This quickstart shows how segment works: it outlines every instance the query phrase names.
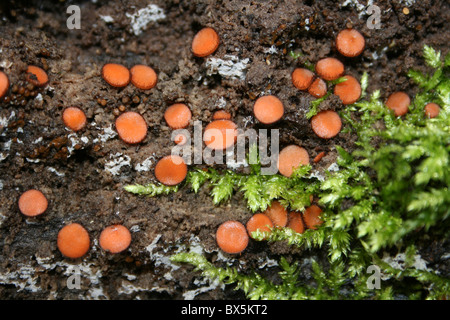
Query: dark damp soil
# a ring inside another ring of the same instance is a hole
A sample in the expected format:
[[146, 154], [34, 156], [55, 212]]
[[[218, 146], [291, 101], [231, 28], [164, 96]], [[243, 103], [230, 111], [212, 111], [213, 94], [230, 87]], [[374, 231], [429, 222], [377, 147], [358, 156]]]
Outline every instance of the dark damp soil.
[[[223, 108], [230, 111], [239, 128], [263, 128], [252, 117], [252, 104], [259, 95], [274, 94], [283, 101], [286, 111], [284, 118], [275, 127], [280, 129], [281, 146], [296, 143], [306, 148], [312, 158], [324, 150], [326, 155], [313, 169], [327, 169], [336, 159], [335, 144], [351, 150], [354, 137], [343, 133], [325, 142], [314, 135], [305, 116], [312, 98], [291, 85], [290, 75], [294, 68], [328, 56], [337, 57], [345, 63], [346, 72], [359, 78], [367, 70], [370, 79], [369, 92], [379, 88], [384, 98], [394, 91], [403, 90], [414, 96], [415, 90], [405, 74], [410, 67], [420, 69], [422, 48], [425, 43], [447, 53], [449, 40], [448, 25], [450, 11], [447, 1], [372, 1], [381, 8], [381, 29], [368, 29], [365, 1], [178, 1], [154, 0], [149, 7], [148, 1], [63, 1], [37, 0], [33, 1], [3, 1], [0, 5], [0, 67], [9, 77], [11, 85], [8, 94], [0, 103], [0, 247], [0, 299], [244, 299], [242, 292], [208, 282], [189, 266], [170, 264], [169, 256], [178, 251], [197, 250], [218, 264], [239, 266], [243, 273], [254, 269], [269, 277], [277, 273], [276, 263], [281, 254], [299, 259], [306, 265], [310, 258], [326, 258], [322, 252], [305, 252], [282, 245], [251, 242], [240, 256], [229, 256], [219, 251], [213, 237], [220, 222], [231, 219], [246, 222], [251, 215], [240, 194], [233, 195], [231, 201], [219, 206], [213, 205], [205, 187], [197, 195], [184, 189], [177, 193], [157, 198], [138, 197], [123, 190], [125, 184], [154, 182], [153, 170], [157, 159], [170, 153], [173, 143], [170, 138], [171, 131], [163, 120], [163, 111], [173, 102], [184, 102], [192, 109], [193, 119], [207, 123], [216, 109]], [[105, 84], [100, 75], [101, 66], [108, 62], [122, 63], [128, 67], [141, 63], [151, 66], [158, 72], [158, 85], [151, 90], [141, 91], [130, 85], [120, 90]], [[58, 229], [70, 222], [78, 222], [85, 226], [93, 242], [87, 256], [75, 261], [64, 258], [56, 248]], [[204, 26], [212, 26], [221, 36], [221, 44], [211, 58], [234, 62], [231, 72], [209, 65], [207, 58], [195, 58], [189, 49], [194, 34]], [[115, 135], [114, 120], [120, 113], [131, 110], [141, 113], [149, 125], [148, 137], [137, 147], [126, 145]], [[128, 250], [115, 256], [99, 249], [97, 238], [103, 227], [116, 223], [122, 223], [132, 231], [132, 244]], [[360, 30], [366, 39], [366, 48], [361, 56], [350, 60], [337, 54], [333, 41], [338, 31], [351, 26]], [[17, 203], [20, 194], [30, 188], [40, 189], [48, 198], [49, 206], [44, 215], [27, 219], [19, 213]], [[86, 113], [89, 124], [82, 132], [74, 133], [66, 129], [61, 120], [61, 111], [68, 106], [80, 106]], [[47, 71], [50, 81], [46, 88], [31, 87], [25, 80], [26, 65], [38, 65]], [[68, 29], [66, 21], [71, 14], [66, 13], [68, 5], [78, 5], [81, 10], [81, 29]], [[154, 11], [144, 25], [133, 24], [131, 16], [143, 8]], [[321, 108], [339, 110], [342, 106], [336, 96], [331, 95]], [[80, 287], [71, 289], [67, 281], [77, 270], [81, 276]], [[433, 260], [433, 250], [429, 249], [423, 258]], [[297, 59], [292, 58], [291, 52], [303, 54]]]

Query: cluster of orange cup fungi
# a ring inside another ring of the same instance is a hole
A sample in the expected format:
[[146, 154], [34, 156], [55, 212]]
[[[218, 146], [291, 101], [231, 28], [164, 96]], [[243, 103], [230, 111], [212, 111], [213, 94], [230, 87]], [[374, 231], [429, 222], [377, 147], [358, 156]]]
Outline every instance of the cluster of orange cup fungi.
[[[317, 62], [314, 69], [315, 73], [305, 68], [296, 68], [291, 75], [293, 85], [299, 90], [306, 91], [316, 98], [320, 98], [326, 95], [328, 88], [326, 81], [333, 81], [343, 77], [345, 81], [337, 83], [334, 87], [334, 94], [339, 97], [343, 105], [351, 104], [357, 101], [361, 95], [361, 87], [359, 81], [351, 75], [345, 75], [345, 66], [339, 59], [332, 57], [326, 57]], [[325, 110], [316, 114], [311, 120], [311, 125], [312, 129], [317, 136], [324, 139], [329, 139], [334, 137], [340, 132], [342, 125], [339, 115], [333, 110]], [[364, 37], [355, 29], [344, 29], [337, 34], [336, 41], [336, 47], [339, 53], [346, 57], [351, 58], [359, 55], [363, 52], [365, 45]]]
[[[102, 77], [109, 84], [114, 87], [123, 87], [131, 83], [140, 89], [147, 90], [152, 88], [156, 85], [157, 79], [157, 75], [152, 68], [141, 65], [135, 66], [129, 70], [124, 65], [108, 63], [102, 69]], [[142, 142], [145, 138], [147, 134], [147, 125], [143, 117], [139, 114], [135, 112], [130, 111], [122, 114], [116, 119], [115, 126], [119, 136], [123, 141], [129, 144], [136, 144]], [[167, 155], [160, 159], [155, 167], [155, 177], [161, 184], [172, 186], [181, 183], [185, 178], [187, 174], [187, 166], [184, 160], [180, 156]], [[211, 54], [218, 48], [220, 41], [219, 37], [215, 30], [211, 28], [204, 28], [195, 35], [193, 40], [191, 49], [193, 54], [198, 57], [205, 57]], [[169, 127], [174, 130], [186, 128], [190, 123], [192, 116], [192, 112], [186, 104], [182, 103], [175, 103], [166, 109], [164, 115], [164, 119]], [[228, 119], [226, 113], [217, 115], [215, 120], [209, 124], [209, 128], [221, 129], [225, 132], [227, 128], [235, 127], [234, 123]], [[206, 145], [213, 148], [220, 148], [222, 147], [217, 136], [213, 136], [210, 140], [205, 141]], [[187, 138], [181, 134], [175, 137], [174, 142], [178, 144], [186, 143]], [[205, 134], [207, 134], [208, 126], [205, 130]], [[232, 143], [228, 140], [223, 143]]]
[[[253, 232], [258, 231], [270, 233], [273, 228], [288, 227], [298, 233], [303, 233], [305, 228], [314, 229], [322, 223], [320, 216], [322, 209], [314, 204], [305, 209], [304, 213], [296, 212], [289, 212], [276, 199], [268, 209], [263, 212], [254, 214], [247, 222], [245, 226], [240, 222], [232, 220], [222, 223], [216, 233], [216, 239], [219, 247], [225, 252], [233, 254], [242, 252], [247, 246]], [[328, 57], [318, 61], [315, 67], [315, 73], [305, 68], [297, 68], [291, 73], [293, 85], [298, 89], [307, 92], [317, 98], [323, 97], [327, 92], [327, 81], [333, 81], [344, 75], [345, 69], [343, 63], [336, 58]], [[254, 116], [261, 124], [270, 125], [278, 122], [284, 116], [284, 107], [282, 101], [274, 95], [267, 95], [257, 99], [253, 107]], [[292, 144], [285, 147], [280, 151], [277, 164], [279, 173], [287, 177], [291, 176], [294, 170], [300, 166], [310, 164], [310, 159], [307, 150], [300, 146]], [[340, 132], [342, 123], [338, 113], [332, 110], [326, 110], [320, 112], [311, 119], [311, 128], [317, 136], [324, 139], [329, 139], [335, 136]], [[340, 32], [336, 40], [336, 45], [340, 53], [348, 57], [353, 57], [361, 54], [364, 48], [364, 38], [355, 30], [345, 30]], [[359, 83], [353, 76], [345, 75], [346, 81], [340, 83], [335, 86], [334, 92], [341, 100], [344, 105], [356, 102], [361, 94], [361, 88]], [[314, 162], [318, 162], [324, 155], [323, 151], [314, 158]]]
[[[62, 255], [68, 258], [76, 259], [84, 256], [89, 251], [91, 244], [89, 233], [80, 223], [71, 223], [61, 228], [57, 237], [57, 246]], [[99, 237], [99, 244], [102, 249], [113, 254], [119, 253], [127, 249], [131, 243], [132, 238], [129, 230], [125, 226], [118, 224], [114, 225], [110, 225], [102, 230]]]
[[[140, 90], [151, 90], [157, 84], [157, 74], [151, 67], [143, 65], [136, 65], [129, 69], [118, 63], [107, 63], [102, 68], [101, 76], [111, 87], [122, 88], [131, 83]], [[81, 224], [73, 222], [60, 229], [57, 238], [57, 247], [63, 256], [73, 259], [81, 258], [89, 251], [91, 244], [89, 233]], [[143, 117], [137, 112], [130, 111], [123, 113], [115, 119], [115, 127], [120, 139], [129, 144], [137, 144], [143, 141], [147, 134], [148, 127]], [[162, 183], [166, 185], [177, 185], [185, 179], [187, 172], [187, 167], [182, 158], [170, 155], [160, 159], [155, 168], [155, 177]], [[132, 238], [129, 229], [120, 224], [114, 224], [103, 229], [99, 236], [99, 244], [102, 249], [113, 254], [122, 252], [130, 246]], [[21, 194], [18, 203], [19, 210], [25, 217], [36, 217], [44, 213], [48, 207], [48, 200], [40, 190], [31, 189]], [[217, 34], [212, 28], [205, 28], [199, 32], [194, 39], [192, 46], [192, 50], [195, 55], [201, 57], [208, 55], [216, 50], [219, 42]], [[164, 117], [169, 127], [173, 129], [179, 129], [187, 127], [192, 116], [190, 109], [184, 104], [178, 103], [169, 107], [165, 112]], [[62, 114], [62, 119], [65, 126], [73, 131], [79, 131], [85, 127], [87, 120], [85, 113], [78, 107], [73, 106], [65, 108]], [[38, 66], [29, 66], [26, 75], [26, 79], [35, 86], [42, 87], [46, 86], [49, 81], [47, 73]], [[10, 86], [9, 79], [5, 72], [0, 71], [0, 99], [5, 96]], [[215, 114], [214, 122], [221, 124], [221, 121], [229, 121], [231, 115], [225, 111]], [[216, 42], [212, 48], [209, 44], [211, 41]]]
[[[88, 231], [83, 226], [78, 223], [70, 223], [62, 228], [59, 232], [57, 238], [57, 247], [63, 256], [74, 259], [84, 256], [90, 249], [91, 243]], [[124, 225], [116, 224], [107, 227], [100, 232], [99, 240], [99, 244], [102, 249], [113, 254], [121, 252], [127, 249], [131, 243], [131, 233]], [[24, 216], [32, 218], [43, 214], [48, 208], [48, 201], [46, 197], [40, 190], [34, 189], [30, 189], [21, 194], [18, 201], [18, 206], [19, 210]]]
[[[240, 253], [246, 248], [253, 231], [268, 231], [277, 227], [288, 227], [299, 233], [303, 233], [306, 228], [314, 229], [323, 222], [320, 218], [321, 208], [313, 204], [302, 212], [288, 212], [276, 199], [265, 212], [254, 214], [245, 225], [233, 220], [222, 223], [217, 230], [216, 239], [220, 248], [226, 253]], [[317, 61], [314, 72], [304, 68], [297, 68], [292, 73], [292, 83], [297, 89], [306, 91], [316, 98], [323, 97], [327, 91], [327, 81], [332, 81], [344, 76], [346, 81], [335, 84], [334, 92], [341, 100], [344, 105], [351, 104], [357, 101], [361, 94], [360, 83], [353, 77], [345, 74], [344, 65], [336, 58], [328, 57]], [[118, 63], [108, 63], [103, 66], [101, 76], [112, 87], [121, 88], [126, 86], [131, 82], [137, 89], [148, 90], [156, 86], [158, 76], [150, 66], [136, 65], [129, 69]], [[204, 142], [207, 147], [217, 150], [224, 150], [234, 145], [237, 139], [237, 126], [231, 119], [231, 114], [223, 109], [213, 114], [212, 120], [206, 127], [204, 133]], [[64, 256], [70, 258], [80, 258], [88, 252], [91, 243], [88, 231], [78, 223], [72, 223], [60, 229], [57, 240], [57, 247]], [[143, 141], [147, 134], [147, 125], [143, 117], [137, 112], [129, 111], [122, 114], [116, 118], [115, 126], [120, 139], [129, 144], [137, 144]], [[176, 185], [182, 182], [187, 174], [187, 166], [181, 157], [169, 155], [159, 160], [155, 167], [155, 178], [165, 185]], [[254, 117], [262, 124], [270, 125], [279, 121], [284, 116], [284, 106], [280, 99], [273, 95], [267, 95], [256, 99], [253, 108]], [[99, 245], [104, 250], [113, 253], [118, 253], [127, 249], [131, 242], [131, 235], [128, 229], [122, 225], [117, 224], [106, 227], [99, 236]], [[290, 177], [296, 167], [310, 163], [308, 152], [302, 147], [295, 145], [289, 145], [279, 152], [278, 169], [282, 175]], [[312, 129], [318, 137], [325, 139], [332, 138], [340, 132], [342, 124], [339, 116], [333, 109], [320, 112], [311, 119]], [[336, 48], [344, 57], [355, 57], [361, 54], [365, 45], [364, 37], [355, 29], [344, 29], [336, 36]], [[216, 51], [220, 42], [219, 36], [213, 28], [207, 27], [200, 30], [192, 40], [191, 52], [197, 57], [206, 57]], [[18, 202], [20, 212], [27, 217], [35, 217], [44, 213], [48, 207], [48, 202], [42, 191], [31, 189], [21, 195]], [[171, 129], [187, 128], [193, 115], [188, 106], [182, 103], [176, 103], [167, 108], [163, 117]], [[83, 129], [87, 120], [84, 112], [79, 107], [67, 107], [62, 114], [62, 119], [66, 127], [74, 131]], [[386, 100], [386, 106], [398, 116], [405, 115], [411, 102], [409, 96], [403, 92], [395, 92]], [[30, 65], [26, 73], [26, 80], [38, 87], [45, 87], [49, 81], [48, 75], [42, 68]], [[10, 84], [8, 76], [0, 70], [0, 99], [7, 94]], [[437, 117], [440, 109], [436, 103], [429, 103], [425, 108], [425, 114], [430, 118]], [[182, 143], [186, 141], [186, 137], [177, 136], [174, 143]], [[312, 160], [317, 163], [324, 155], [323, 151]]]
[[279, 201], [275, 200], [271, 204], [264, 212], [254, 214], [245, 225], [238, 221], [234, 220], [229, 220], [222, 223], [218, 228], [216, 232], [216, 241], [220, 249], [225, 252], [231, 254], [237, 254], [245, 250], [248, 245], [253, 233], [257, 231], [269, 234], [275, 228], [281, 228], [286, 227], [291, 229], [297, 233], [302, 233], [308, 228], [314, 230], [324, 222], [320, 218], [322, 209], [314, 204], [305, 209], [303, 213], [294, 211], [290, 212], [281, 205]]
[[[409, 111], [409, 107], [411, 102], [411, 100], [408, 94], [402, 91], [398, 91], [391, 94], [388, 98], [385, 104], [397, 117], [405, 115]], [[427, 118], [434, 118], [438, 116], [440, 111], [440, 107], [438, 104], [431, 102], [426, 105], [424, 109], [424, 112]]]

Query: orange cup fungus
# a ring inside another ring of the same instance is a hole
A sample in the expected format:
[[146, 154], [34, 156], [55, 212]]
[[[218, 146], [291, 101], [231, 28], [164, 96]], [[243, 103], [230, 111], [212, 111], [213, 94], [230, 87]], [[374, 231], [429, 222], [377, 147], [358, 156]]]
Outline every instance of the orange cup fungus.
[[316, 78], [311, 84], [308, 89], [308, 93], [310, 94], [316, 98], [320, 98], [326, 95], [327, 91], [327, 85], [324, 80], [320, 78]]
[[130, 70], [131, 79], [131, 83], [136, 87], [143, 90], [148, 90], [156, 86], [157, 80], [157, 75], [153, 68], [145, 65], [134, 65]]
[[30, 189], [21, 195], [18, 201], [18, 206], [21, 213], [28, 217], [32, 217], [40, 215], [46, 211], [48, 206], [48, 201], [44, 194], [40, 191], [35, 189]]
[[336, 47], [339, 52], [344, 56], [349, 57], [354, 57], [358, 56], [363, 52], [365, 45], [365, 39], [361, 33], [354, 29], [344, 29], [337, 34], [336, 41]]
[[184, 128], [188, 126], [192, 116], [190, 109], [184, 104], [180, 103], [176, 103], [167, 108], [164, 114], [165, 120], [169, 127], [173, 129], [180, 129]]
[[171, 186], [176, 185], [182, 182], [185, 178], [187, 174], [187, 166], [185, 162], [182, 157], [175, 155], [168, 155], [159, 160], [155, 167], [155, 176], [158, 181], [165, 185]]
[[142, 142], [145, 138], [147, 134], [147, 125], [144, 118], [136, 112], [130, 111], [125, 112], [118, 117], [115, 122], [115, 126], [119, 136], [123, 141], [129, 144], [136, 144]]
[[27, 81], [38, 87], [43, 87], [48, 84], [49, 80], [47, 73], [41, 68], [36, 66], [31, 65], [27, 67], [26, 76]]
[[112, 225], [105, 228], [101, 233], [99, 239], [99, 244], [102, 249], [111, 253], [120, 253], [128, 248], [130, 244], [132, 239], [130, 231], [126, 227], [122, 225]]
[[321, 212], [322, 214], [322, 209], [316, 205], [312, 205], [307, 208], [303, 214], [303, 218], [306, 225], [309, 229], [317, 229], [317, 227], [321, 225], [323, 222], [320, 218]]
[[338, 78], [344, 74], [344, 66], [342, 62], [335, 58], [329, 57], [320, 60], [316, 63], [315, 68], [316, 73], [323, 79], [329, 81], [338, 79]]
[[245, 227], [242, 223], [233, 220], [229, 220], [221, 224], [218, 228], [216, 232], [216, 241], [220, 249], [227, 253], [232, 254], [236, 254], [242, 252], [248, 246], [249, 238]]
[[206, 27], [202, 29], [194, 36], [191, 49], [193, 54], [198, 57], [205, 57], [215, 52], [219, 46], [220, 40], [219, 36], [214, 29], [209, 27]]
[[287, 223], [288, 219], [288, 215], [287, 210], [279, 203], [281, 202], [274, 200], [271, 204], [263, 213], [269, 217], [275, 227], [285, 227]]
[[334, 94], [338, 96], [341, 100], [344, 105], [346, 105], [354, 103], [360, 98], [362, 90], [359, 82], [355, 77], [348, 75], [343, 76], [346, 80], [335, 85], [334, 90]]
[[67, 225], [60, 230], [58, 234], [57, 241], [57, 246], [60, 252], [66, 257], [75, 259], [84, 256], [88, 251], [90, 247], [90, 240], [89, 235], [87, 231], [84, 227], [77, 223], [72, 223]]
[[124, 66], [120, 64], [112, 63], [106, 63], [102, 68], [102, 76], [105, 81], [111, 86], [119, 88], [127, 86], [129, 84], [131, 77], [130, 71]]
[[434, 103], [428, 103], [425, 107], [424, 111], [426, 116], [429, 118], [434, 118], [438, 116], [440, 112], [440, 108], [438, 104]]
[[337, 112], [330, 110], [326, 110], [318, 113], [311, 119], [311, 123], [312, 129], [317, 136], [324, 139], [328, 139], [333, 137], [337, 135], [340, 131], [342, 126], [342, 122]]
[[268, 96], [263, 96], [257, 99], [254, 105], [253, 110], [255, 116], [257, 120], [264, 124], [271, 124], [276, 122], [280, 120], [284, 114], [284, 108], [283, 104], [280, 99], [275, 96], [271, 95], [266, 95]]
[[65, 126], [74, 131], [78, 131], [84, 128], [86, 124], [86, 116], [85, 114], [80, 108], [76, 107], [68, 107], [63, 111], [62, 118], [65, 125]]
[[302, 165], [306, 165], [309, 164], [309, 156], [307, 151], [303, 148], [299, 146], [295, 145], [289, 145], [281, 150], [279, 154], [278, 161], [278, 169], [281, 174], [287, 177], [290, 177], [295, 169]]
[[295, 87], [300, 90], [306, 90], [309, 88], [313, 81], [315, 76], [313, 72], [305, 68], [297, 68], [292, 72], [291, 76], [292, 78], [292, 82]]
[[0, 99], [4, 97], [6, 94], [9, 88], [10, 83], [9, 80], [8, 76], [2, 71], [0, 71]]
[[237, 126], [233, 121], [229, 120], [214, 120], [208, 124], [205, 128], [203, 136], [203, 140], [208, 148], [215, 150], [224, 150], [232, 146], [236, 143], [237, 139]]
[[230, 120], [231, 118], [231, 114], [227, 111], [223, 110], [219, 110], [215, 112], [212, 117], [213, 120]]
[[253, 238], [252, 233], [256, 231], [265, 232], [270, 232], [273, 227], [273, 223], [270, 218], [266, 215], [262, 213], [256, 213], [249, 219], [246, 225], [247, 230], [249, 235]]
[[404, 92], [398, 91], [400, 92], [395, 92], [391, 94], [388, 98], [386, 102], [386, 106], [390, 109], [394, 111], [395, 116], [401, 116], [405, 115], [408, 111], [409, 106], [411, 101], [409, 96]]
[[305, 229], [305, 226], [302, 217], [301, 213], [297, 212], [289, 212], [288, 218], [288, 222], [286, 227], [289, 228], [298, 233], [303, 233]]

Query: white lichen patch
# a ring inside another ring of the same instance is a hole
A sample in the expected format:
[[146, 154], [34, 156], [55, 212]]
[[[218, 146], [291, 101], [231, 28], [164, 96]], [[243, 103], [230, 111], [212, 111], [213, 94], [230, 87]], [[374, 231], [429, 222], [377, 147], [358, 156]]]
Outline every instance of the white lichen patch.
[[345, 0], [344, 2], [340, 4], [340, 7], [346, 7], [348, 6], [356, 8], [359, 11], [363, 10], [365, 7], [365, 5], [360, 3], [358, 0]]
[[241, 60], [236, 56], [232, 55], [225, 55], [223, 59], [211, 57], [206, 61], [207, 73], [209, 77], [214, 74], [218, 74], [225, 78], [229, 79], [233, 79], [244, 80], [246, 76], [246, 70], [248, 69], [249, 57]]
[[[61, 268], [64, 276], [66, 276], [68, 281], [67, 283], [68, 285], [70, 281], [70, 277], [77, 276], [84, 279], [89, 289], [87, 295], [81, 295], [80, 293], [79, 299], [82, 300], [90, 299], [97, 300], [101, 298], [108, 298], [105, 294], [100, 280], [102, 277], [102, 273], [100, 268], [95, 267], [93, 263], [83, 262], [75, 265], [68, 263], [64, 261], [58, 261], [51, 263], [54, 257], [36, 257], [36, 260], [40, 267], [47, 271], [53, 270], [57, 268]], [[52, 293], [56, 299], [58, 293], [56, 291]], [[39, 268], [34, 268], [35, 272]]]
[[415, 4], [416, 2], [416, 0], [400, 0], [400, 3], [404, 5], [409, 7]]
[[[179, 268], [179, 266], [175, 264], [174, 265], [170, 259], [169, 255], [165, 255], [159, 252], [154, 251], [156, 250], [157, 244], [160, 239], [162, 235], [158, 234], [155, 238], [146, 248], [147, 252], [149, 253], [150, 257], [154, 263], [155, 267], [159, 267], [163, 266], [167, 267], [172, 270], [175, 270]], [[170, 249], [168, 248], [167, 247], [166, 252]]]
[[[165, 267], [169, 269], [164, 275], [164, 278], [169, 281], [173, 279], [172, 271], [179, 269], [180, 266], [171, 262], [169, 254], [166, 255], [166, 253], [173, 248], [167, 247], [166, 246], [162, 253], [156, 251], [157, 245], [162, 236], [161, 234], [158, 234], [153, 240], [146, 248], [146, 250], [149, 254], [151, 259], [154, 263], [155, 267]], [[203, 254], [204, 252], [203, 248], [200, 243], [200, 238], [193, 236], [188, 240], [189, 245], [189, 249], [183, 244], [179, 244], [174, 246], [176, 253], [183, 252], [187, 252], [187, 251], [199, 254]]]
[[6, 128], [8, 124], [9, 119], [5, 117], [0, 117], [0, 127], [2, 128]]
[[56, 170], [56, 169], [52, 167], [48, 167], [47, 169], [48, 171], [53, 173], [57, 175], [59, 177], [64, 177], [65, 175], [65, 173], [64, 172], [60, 172]]
[[[145, 292], [157, 292], [159, 293], [164, 292], [168, 292], [168, 288], [156, 287], [148, 288], [137, 285], [134, 284], [126, 280], [122, 280], [121, 285], [121, 286], [117, 291], [119, 295], [125, 294], [123, 295], [129, 295], [134, 293]], [[139, 300], [139, 297], [134, 298]]]
[[260, 257], [258, 263], [258, 267], [259, 269], [263, 269], [273, 267], [277, 267], [279, 264], [277, 260], [268, 258], [264, 258]]
[[9, 154], [8, 153], [0, 152], [0, 162], [1, 162], [7, 158]]
[[1, 227], [4, 220], [6, 220], [7, 217], [1, 212], [0, 213], [0, 227]]
[[38, 138], [31, 143], [36, 144], [37, 144], [43, 141], [43, 137], [40, 137]]
[[328, 168], [327, 170], [330, 172], [336, 172], [340, 170], [339, 165], [336, 163], [332, 163]]
[[12, 143], [12, 139], [9, 140], [3, 144], [3, 150], [8, 151], [10, 150]]
[[234, 170], [235, 170], [242, 167], [248, 167], [249, 165], [246, 159], [245, 158], [241, 159], [237, 159], [238, 157], [234, 155], [234, 150], [231, 150], [227, 152], [226, 157], [226, 162], [227, 168]]
[[151, 4], [144, 8], [143, 8], [132, 14], [126, 13], [126, 16], [131, 19], [131, 30], [136, 36], [141, 35], [142, 31], [146, 29], [149, 23], [158, 21], [166, 18], [164, 11], [156, 5]]
[[226, 107], [227, 103], [224, 97], [221, 96], [217, 101], [215, 105], [217, 108], [222, 109]]
[[89, 142], [89, 138], [88, 138], [84, 136], [78, 137], [79, 136], [75, 133], [72, 133], [68, 135], [68, 138], [70, 142], [70, 145], [67, 146], [67, 149], [69, 153], [69, 157], [72, 155], [76, 145], [81, 145], [82, 147]]
[[[0, 117], [0, 127], [3, 128], [7, 128], [10, 120], [14, 118], [15, 117], [15, 113], [13, 110], [10, 115], [8, 116], [10, 117]], [[4, 135], [3, 132], [2, 135]]]
[[[383, 256], [382, 260], [387, 263], [393, 268], [399, 270], [405, 270], [406, 266], [406, 254], [404, 253], [398, 253], [395, 257], [391, 257], [388, 253], [385, 252]], [[427, 266], [427, 262], [419, 255], [418, 254], [414, 255], [414, 261], [412, 261], [411, 267], [422, 271], [430, 271]], [[382, 274], [381, 276], [382, 280], [386, 280], [390, 278], [390, 276], [383, 273]]]
[[380, 52], [374, 51], [372, 54], [372, 58], [373, 60], [377, 60], [383, 56], [387, 52], [388, 48], [388, 46], [387, 46], [383, 48], [379, 51]]
[[134, 169], [139, 172], [145, 172], [149, 171], [151, 167], [155, 160], [156, 160], [154, 155], [152, 155], [144, 160], [142, 163], [139, 163], [135, 165]]
[[220, 282], [217, 278], [212, 281], [208, 278], [207, 280], [205, 277], [204, 281], [201, 281], [196, 279], [194, 282], [195, 285], [200, 286], [199, 288], [193, 290], [189, 290], [184, 292], [183, 295], [184, 300], [194, 300], [195, 297], [200, 294], [210, 291], [214, 290], [218, 288], [224, 289], [225, 285]]
[[450, 253], [446, 253], [442, 255], [441, 258], [443, 260], [445, 260], [450, 259]]
[[[224, 289], [224, 284], [217, 279], [212, 280], [206, 277], [198, 278], [194, 280], [194, 283], [198, 288], [192, 290], [188, 290], [183, 293], [183, 298], [186, 300], [192, 300], [198, 295], [210, 291], [217, 289], [217, 288]], [[205, 251], [201, 244], [201, 242], [199, 238], [195, 236], [191, 236], [189, 240], [189, 247], [187, 248], [182, 244], [178, 249], [179, 252], [186, 252], [195, 253], [201, 255], [205, 254]], [[166, 273], [165, 278], [170, 280], [170, 275]]]
[[309, 176], [308, 177], [309, 179], [313, 179], [315, 178], [322, 182], [325, 181], [326, 177], [321, 172], [317, 170], [312, 170]]
[[13, 64], [14, 63], [8, 60], [3, 60], [1, 61], [0, 62], [0, 67], [3, 69], [9, 69]]
[[119, 175], [122, 168], [122, 167], [131, 166], [131, 158], [127, 155], [123, 155], [122, 153], [118, 152], [114, 154], [109, 155], [111, 160], [105, 163], [105, 170], [109, 172], [113, 175]]
[[0, 154], [0, 162], [1, 162], [6, 159], [9, 155], [8, 150], [9, 152], [12, 144], [12, 140], [11, 139], [6, 142], [4, 142], [1, 146], [2, 153], [1, 151]]
[[270, 54], [274, 54], [278, 53], [278, 50], [275, 45], [273, 45], [269, 48], [264, 50], [264, 53]]
[[216, 260], [222, 262], [226, 263], [230, 267], [234, 265], [235, 259], [233, 259], [229, 257], [224, 255], [224, 254], [220, 249], [217, 253], [217, 255]]
[[310, 28], [309, 26], [310, 22], [309, 18], [306, 18], [304, 22], [305, 22], [305, 26], [304, 27], [307, 32], [308, 30], [309, 32]]
[[[117, 132], [114, 130], [113, 129], [111, 124], [110, 126], [106, 128], [102, 128], [103, 133], [98, 135], [98, 138], [93, 139], [93, 142], [94, 144], [99, 142], [100, 141], [104, 143], [105, 142], [117, 136]], [[96, 127], [98, 128], [96, 129], [101, 129], [101, 128]]]
[[190, 244], [189, 249], [190, 252], [200, 254], [204, 254], [204, 249], [201, 245], [201, 242], [199, 238], [197, 237], [191, 236], [190, 240], [189, 241]]
[[22, 264], [18, 266], [18, 269], [12, 272], [8, 272], [0, 274], [0, 284], [9, 285], [13, 285], [17, 288], [17, 292], [25, 290], [35, 293], [41, 291], [41, 288], [37, 285], [39, 278], [36, 274], [36, 269], [30, 265]]
[[250, 115], [251, 116], [244, 117], [242, 121], [243, 121], [244, 125], [244, 128], [248, 126], [249, 124], [253, 124], [254, 120], [254, 117]]
[[344, 2], [340, 4], [340, 7], [352, 7], [356, 9], [359, 13], [358, 17], [361, 18], [365, 15], [367, 15], [368, 14], [367, 9], [371, 6], [373, 5], [373, 0], [366, 0], [364, 5], [364, 1], [352, 0], [345, 0]]
[[140, 231], [140, 229], [139, 225], [132, 225], [134, 226], [130, 227], [130, 232], [131, 232], [135, 233]]
[[[40, 159], [32, 159], [27, 157], [25, 158], [27, 162], [34, 163], [39, 163], [40, 161]], [[19, 154], [16, 155], [20, 156]]]
[[104, 21], [106, 23], [112, 23], [114, 22], [114, 18], [109, 15], [99, 15], [100, 19]]
[[[49, 262], [53, 259], [49, 257], [44, 258], [36, 257], [37, 266], [22, 264], [18, 266], [17, 270], [0, 273], [0, 284], [8, 285], [12, 285], [16, 287], [18, 292], [26, 290], [34, 293], [44, 291], [39, 286], [39, 275], [43, 270], [47, 271], [54, 270], [58, 267], [63, 269], [63, 274], [68, 278], [76, 272], [82, 278], [86, 278], [89, 283], [89, 296], [80, 296], [80, 299], [85, 299], [89, 297], [93, 299], [97, 299], [102, 296], [106, 297], [103, 293], [103, 289], [99, 287], [102, 274], [99, 268], [94, 269], [91, 264], [83, 262], [83, 263], [75, 265], [70, 264], [63, 261], [58, 261], [54, 263]], [[51, 293], [54, 298], [56, 298], [58, 293], [56, 291]]]

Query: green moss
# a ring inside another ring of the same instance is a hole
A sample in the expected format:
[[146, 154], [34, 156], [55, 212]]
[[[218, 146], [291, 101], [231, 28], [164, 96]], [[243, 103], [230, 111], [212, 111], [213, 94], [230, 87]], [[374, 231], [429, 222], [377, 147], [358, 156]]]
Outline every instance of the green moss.
[[[190, 171], [180, 188], [189, 188], [197, 193], [203, 185], [208, 184], [213, 204], [218, 205], [228, 201], [235, 192], [241, 192], [248, 208], [253, 212], [260, 211], [264, 211], [273, 200], [278, 199], [286, 207], [288, 206], [294, 210], [301, 210], [310, 205], [310, 195], [314, 194], [317, 190], [319, 185], [317, 179], [313, 178], [306, 178], [312, 167], [308, 165], [299, 168], [294, 172], [291, 179], [278, 174], [272, 175], [262, 175], [259, 169], [248, 174], [242, 174], [229, 170], [220, 172], [213, 168], [205, 170], [199, 169], [194, 169]], [[167, 187], [163, 185], [151, 183], [147, 185], [126, 185], [125, 190], [132, 193], [140, 195], [157, 196], [179, 191], [178, 187]]]

